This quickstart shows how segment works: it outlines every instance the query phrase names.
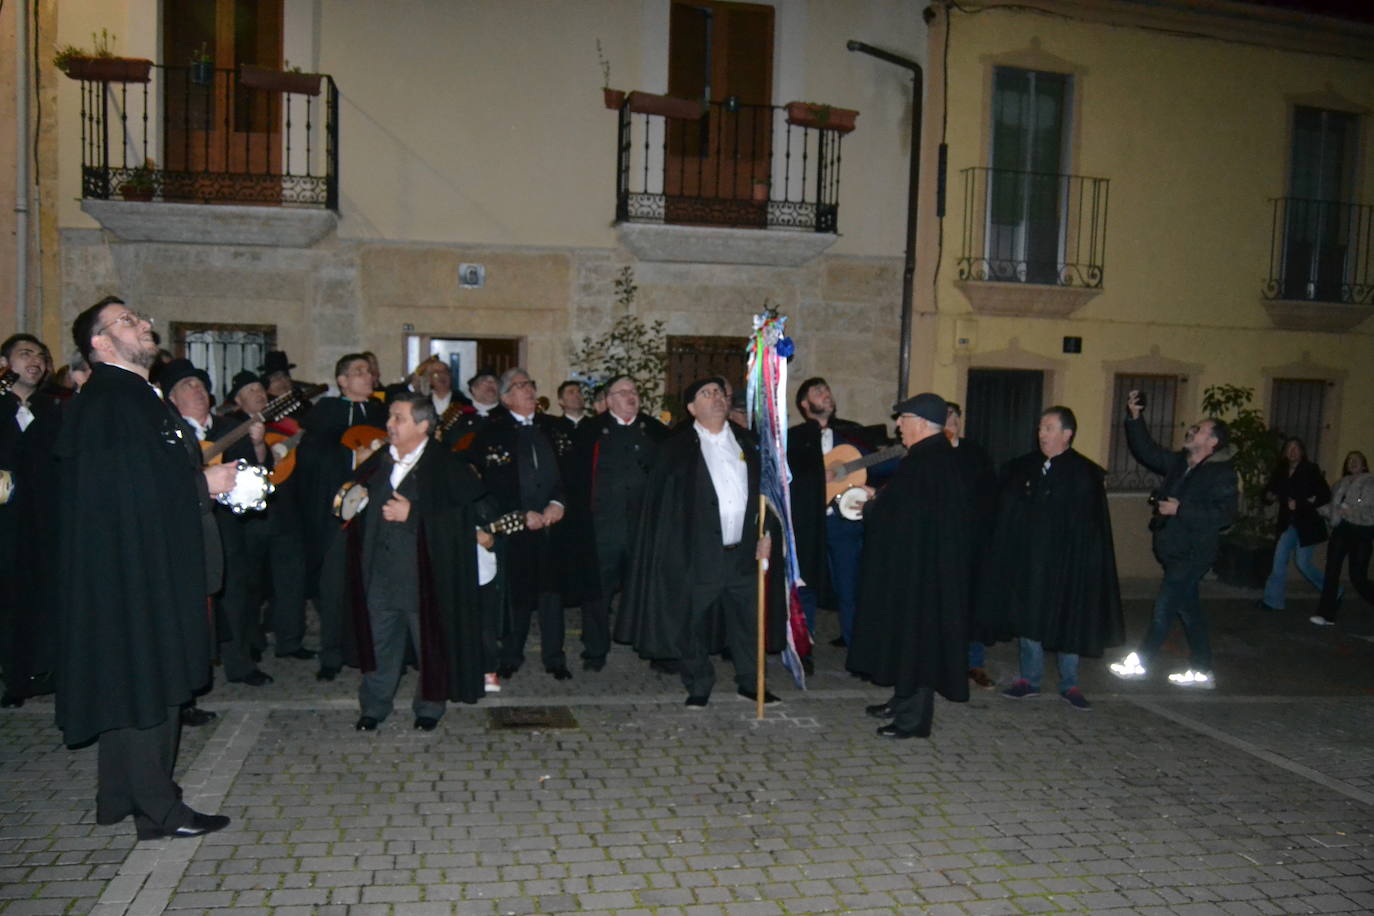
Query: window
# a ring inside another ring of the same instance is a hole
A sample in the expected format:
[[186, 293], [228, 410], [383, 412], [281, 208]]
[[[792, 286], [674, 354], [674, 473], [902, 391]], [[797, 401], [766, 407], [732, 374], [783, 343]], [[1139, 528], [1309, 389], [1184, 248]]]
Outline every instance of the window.
[[[1142, 415], [1150, 434], [1157, 443], [1167, 448], [1173, 448], [1178, 394], [1181, 379], [1177, 376], [1159, 375], [1118, 375], [1114, 378], [1112, 405], [1124, 405], [1129, 391], [1136, 390], [1141, 392], [1146, 402]], [[1110, 447], [1106, 484], [1109, 489], [1130, 491], [1151, 490], [1159, 484], [1161, 478], [1140, 465], [1130, 453], [1123, 423], [1114, 422]], [[1112, 416], [1122, 416], [1114, 407]]]
[[197, 367], [205, 370], [211, 379], [216, 397], [222, 399], [236, 373], [245, 369], [256, 373], [264, 362], [266, 353], [276, 348], [276, 328], [271, 325], [198, 324], [174, 322], [171, 326], [173, 352], [178, 356], [187, 358]]
[[1294, 107], [1291, 158], [1287, 206], [1283, 222], [1285, 232], [1282, 257], [1282, 298], [1333, 302], [1348, 301], [1342, 290], [1348, 282], [1352, 235], [1358, 231], [1358, 208], [1353, 205], [1353, 184], [1357, 160], [1358, 116], [1349, 113], [1304, 106]]
[[703, 377], [718, 376], [724, 378], [737, 391], [741, 390], [745, 379], [748, 339], [728, 336], [669, 336], [667, 340], [665, 403], [678, 420], [688, 416], [680, 400], [682, 392], [688, 384]]
[[964, 411], [966, 435], [984, 447], [997, 468], [1010, 459], [1038, 448], [1036, 432], [1040, 413], [1043, 407], [1044, 372], [1036, 370], [986, 369], [973, 368], [968, 371], [967, 400]]
[[1065, 224], [1063, 182], [1067, 156], [1065, 152], [1071, 89], [1071, 76], [1002, 66], [994, 69], [992, 112], [992, 156], [988, 198], [987, 257], [993, 268], [993, 278], [1052, 285], [1058, 282]]
[[1321, 441], [1323, 429], [1324, 405], [1328, 382], [1320, 379], [1274, 379], [1272, 391], [1270, 426], [1285, 437], [1298, 437], [1304, 442], [1310, 460], [1319, 463]]

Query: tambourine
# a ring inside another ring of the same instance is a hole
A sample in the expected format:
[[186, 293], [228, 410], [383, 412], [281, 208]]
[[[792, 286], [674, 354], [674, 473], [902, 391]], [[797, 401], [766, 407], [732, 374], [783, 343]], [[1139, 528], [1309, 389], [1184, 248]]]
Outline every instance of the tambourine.
[[836, 507], [842, 517], [852, 521], [860, 521], [863, 516], [863, 506], [870, 497], [867, 490], [859, 485], [846, 489], [836, 497]]
[[230, 490], [215, 497], [218, 502], [228, 508], [236, 515], [241, 515], [248, 511], [263, 511], [266, 507], [266, 498], [275, 491], [275, 486], [271, 483], [268, 470], [262, 466], [252, 465], [240, 458], [236, 464], [236, 472], [234, 486]]
[[367, 504], [368, 494], [367, 488], [359, 481], [347, 481], [337, 492], [332, 500], [331, 511], [334, 516], [344, 522], [348, 522], [358, 515]]
[[14, 491], [13, 476], [9, 470], [0, 470], [0, 505], [6, 505], [10, 500]]

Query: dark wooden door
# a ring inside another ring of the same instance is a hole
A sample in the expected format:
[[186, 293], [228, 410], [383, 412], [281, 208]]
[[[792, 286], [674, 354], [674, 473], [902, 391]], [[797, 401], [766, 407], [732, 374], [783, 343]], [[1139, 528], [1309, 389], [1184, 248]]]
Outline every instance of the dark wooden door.
[[665, 383], [665, 408], [671, 411], [676, 421], [688, 417], [681, 399], [682, 389], [697, 379], [712, 376], [722, 376], [736, 391], [743, 387], [747, 365], [747, 338], [724, 336], [668, 336], [667, 341], [667, 359]]
[[1038, 370], [970, 369], [968, 373], [967, 402], [965, 409], [965, 434], [985, 448], [997, 467], [1008, 460], [1038, 448], [1037, 431], [1039, 416], [1043, 406], [1044, 373]]

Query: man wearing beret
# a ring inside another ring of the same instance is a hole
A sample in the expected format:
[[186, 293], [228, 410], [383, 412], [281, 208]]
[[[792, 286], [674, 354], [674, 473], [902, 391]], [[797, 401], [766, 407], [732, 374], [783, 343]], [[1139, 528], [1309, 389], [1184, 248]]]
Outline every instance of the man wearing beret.
[[880, 737], [899, 739], [930, 736], [935, 692], [954, 702], [966, 702], [969, 695], [966, 665], [971, 622], [971, 584], [965, 571], [970, 569], [974, 511], [973, 496], [953, 447], [943, 433], [948, 408], [944, 398], [925, 392], [895, 405], [899, 435], [908, 452], [891, 479], [865, 506], [865, 547], [859, 601], [847, 663], [850, 670], [894, 691], [890, 701], [866, 707], [870, 716], [893, 720], [877, 730]]

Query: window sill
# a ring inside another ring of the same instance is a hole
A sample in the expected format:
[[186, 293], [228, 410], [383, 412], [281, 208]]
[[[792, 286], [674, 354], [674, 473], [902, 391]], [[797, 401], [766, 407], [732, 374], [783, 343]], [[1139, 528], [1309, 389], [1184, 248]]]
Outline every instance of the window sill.
[[84, 199], [81, 204], [82, 210], [123, 241], [137, 241], [302, 248], [310, 247], [336, 229], [339, 217], [330, 210], [256, 206], [212, 205]]
[[1301, 300], [1261, 300], [1274, 327], [1282, 329], [1339, 333], [1352, 330], [1374, 314], [1374, 306], [1335, 302], [1320, 302]]
[[1028, 317], [1063, 318], [1071, 315], [1102, 293], [1101, 289], [1025, 283], [965, 280], [955, 282], [955, 286], [961, 291], [976, 314]]
[[821, 254], [839, 239], [836, 233], [686, 226], [623, 222], [616, 225], [620, 242], [642, 261], [764, 265], [787, 267], [801, 266]]

